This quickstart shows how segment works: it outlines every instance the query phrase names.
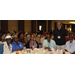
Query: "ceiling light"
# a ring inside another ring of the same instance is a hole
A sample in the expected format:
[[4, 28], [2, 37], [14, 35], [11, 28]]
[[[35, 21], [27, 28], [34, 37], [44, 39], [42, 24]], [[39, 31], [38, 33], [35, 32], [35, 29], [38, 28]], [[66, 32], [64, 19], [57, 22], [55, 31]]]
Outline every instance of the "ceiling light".
[[68, 22], [74, 24], [75, 24], [75, 22]]

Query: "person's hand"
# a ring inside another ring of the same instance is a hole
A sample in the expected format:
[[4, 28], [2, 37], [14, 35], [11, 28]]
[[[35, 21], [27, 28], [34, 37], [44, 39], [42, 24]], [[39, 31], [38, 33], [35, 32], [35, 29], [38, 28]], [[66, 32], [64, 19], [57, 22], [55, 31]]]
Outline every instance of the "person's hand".
[[51, 50], [50, 46], [49, 48], [48, 46], [48, 50]]
[[72, 53], [75, 54], [75, 51]]
[[54, 48], [56, 52], [57, 48], [57, 47]]
[[19, 50], [22, 51], [24, 49], [22, 48]]
[[69, 52], [67, 50], [64, 51]]

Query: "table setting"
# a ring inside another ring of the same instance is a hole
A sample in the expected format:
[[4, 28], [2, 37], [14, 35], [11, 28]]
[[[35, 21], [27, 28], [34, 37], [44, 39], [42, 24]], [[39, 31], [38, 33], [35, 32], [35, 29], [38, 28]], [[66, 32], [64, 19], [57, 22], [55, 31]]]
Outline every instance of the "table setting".
[[54, 48], [51, 48], [51, 50], [46, 49], [42, 48], [30, 48], [32, 49], [29, 48], [25, 49], [27, 48], [23, 48], [23, 50], [19, 51], [15, 51], [12, 53], [10, 54], [70, 54], [72, 53], [61, 50], [57, 50], [59, 49], [55, 50]]

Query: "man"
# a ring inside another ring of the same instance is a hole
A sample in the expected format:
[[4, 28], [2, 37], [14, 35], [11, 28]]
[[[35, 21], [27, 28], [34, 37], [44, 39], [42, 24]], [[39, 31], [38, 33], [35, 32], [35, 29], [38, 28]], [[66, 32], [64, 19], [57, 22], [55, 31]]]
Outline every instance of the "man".
[[5, 37], [5, 42], [3, 42], [3, 44], [0, 49], [1, 50], [3, 51], [3, 54], [8, 54], [12, 53], [12, 48], [11, 41], [12, 37], [8, 35], [8, 36]]
[[74, 54], [75, 54], [75, 41], [73, 39], [73, 35], [71, 33], [69, 36], [69, 40], [70, 41], [66, 42], [65, 51], [69, 51]]
[[47, 39], [43, 41], [43, 47], [44, 47], [49, 50], [51, 50], [51, 48], [55, 48], [56, 50], [56, 45], [55, 41], [50, 39], [50, 35], [48, 33], [47, 38]]
[[14, 42], [12, 44], [12, 48], [13, 50], [11, 51], [19, 51], [23, 50], [23, 46], [24, 47], [22, 43], [17, 40], [19, 40], [17, 35], [15, 35], [14, 38]]
[[53, 33], [54, 39], [57, 45], [57, 49], [62, 50], [66, 49], [65, 48], [65, 45], [66, 41], [65, 40], [65, 36], [67, 36], [67, 31], [63, 28], [61, 23], [59, 22], [57, 22], [57, 27], [54, 31], [54, 35]]

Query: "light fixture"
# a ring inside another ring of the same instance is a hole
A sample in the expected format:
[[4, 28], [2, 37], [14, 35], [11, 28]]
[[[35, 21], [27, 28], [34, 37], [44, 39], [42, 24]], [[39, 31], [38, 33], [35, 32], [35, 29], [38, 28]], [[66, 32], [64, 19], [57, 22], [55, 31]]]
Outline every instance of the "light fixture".
[[75, 22], [68, 22], [74, 24], [75, 24]]

